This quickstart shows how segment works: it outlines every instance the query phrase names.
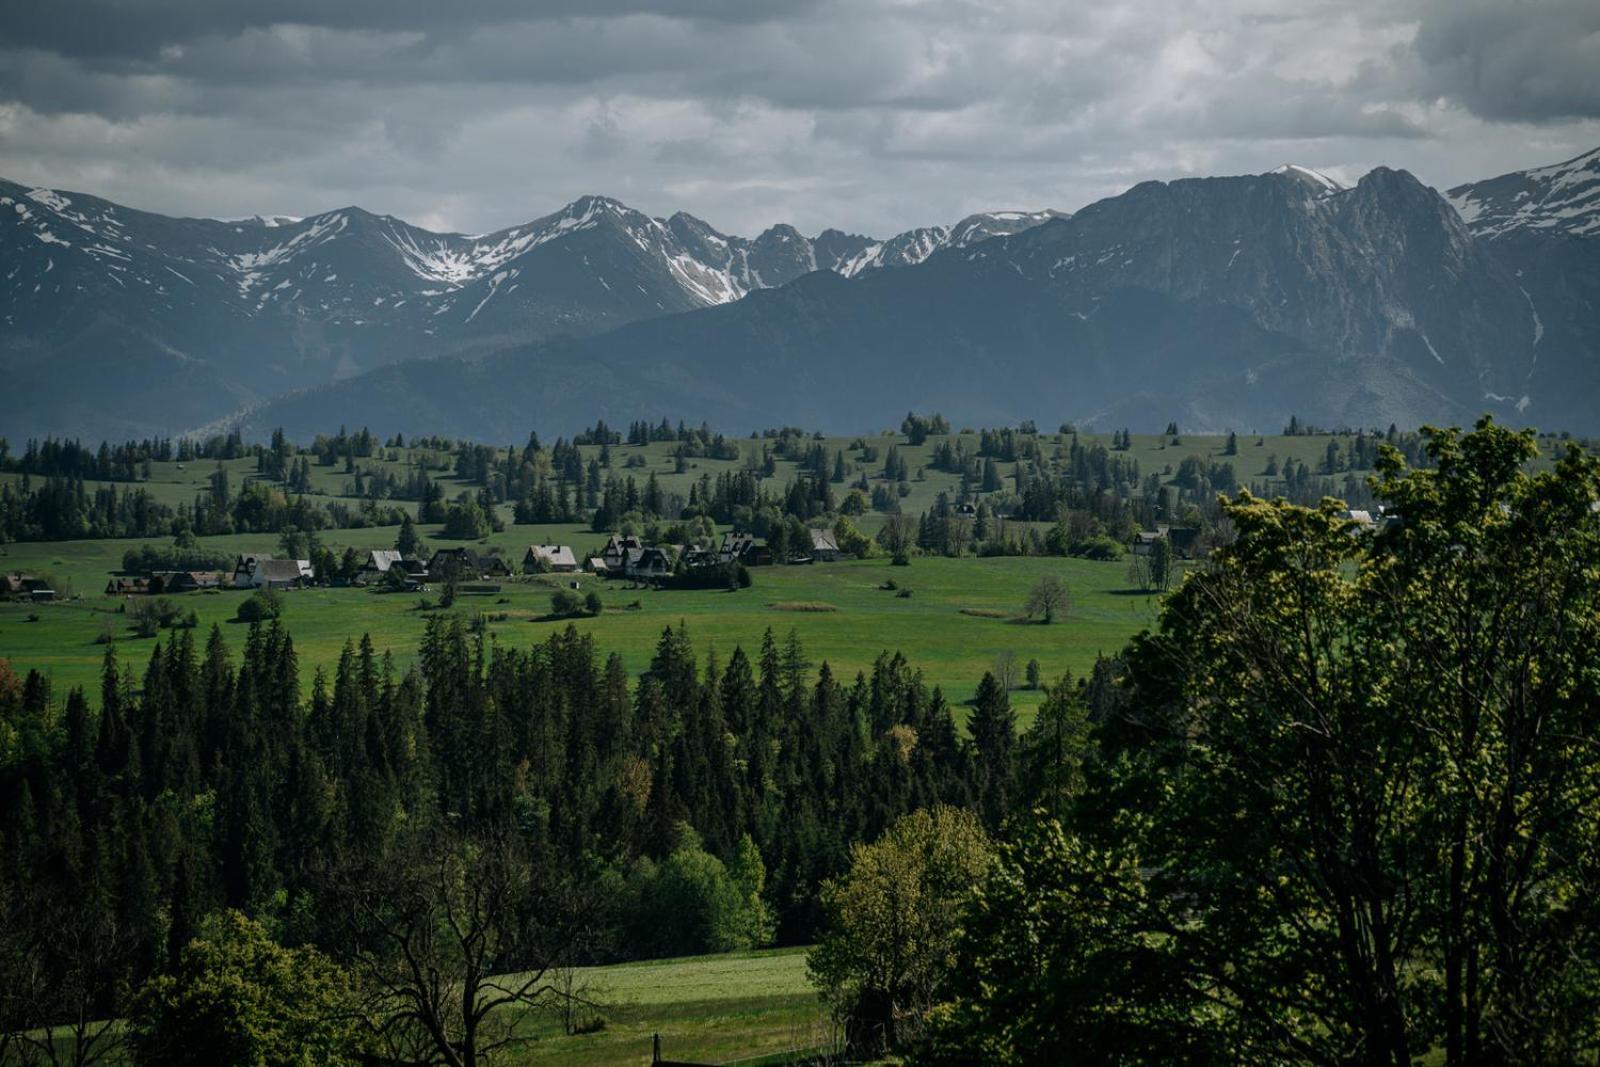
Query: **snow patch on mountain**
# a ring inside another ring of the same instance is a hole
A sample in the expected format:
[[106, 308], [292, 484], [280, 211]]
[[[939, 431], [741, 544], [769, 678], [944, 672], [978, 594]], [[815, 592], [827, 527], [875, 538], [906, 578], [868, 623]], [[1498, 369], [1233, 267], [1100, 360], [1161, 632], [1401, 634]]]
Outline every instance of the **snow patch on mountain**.
[[1346, 191], [1347, 187], [1327, 175], [1313, 169], [1292, 163], [1286, 163], [1267, 173], [1291, 178], [1319, 196], [1327, 196]]
[[1600, 147], [1567, 161], [1455, 187], [1445, 194], [1475, 236], [1494, 238], [1521, 231], [1543, 232], [1579, 236], [1600, 236]]

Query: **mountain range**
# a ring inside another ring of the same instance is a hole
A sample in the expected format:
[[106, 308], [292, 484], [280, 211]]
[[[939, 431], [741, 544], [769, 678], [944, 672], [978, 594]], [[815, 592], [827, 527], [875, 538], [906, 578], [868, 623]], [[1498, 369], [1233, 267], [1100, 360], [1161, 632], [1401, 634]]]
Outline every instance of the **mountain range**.
[[959, 422], [1070, 421], [1105, 426], [1274, 429], [1285, 419], [1364, 426], [1469, 420], [1481, 411], [1557, 429], [1600, 429], [1600, 153], [1435, 192], [1404, 171], [1378, 168], [1350, 187], [1293, 165], [1262, 175], [1149, 182], [1075, 212], [993, 212], [879, 241], [830, 229], [811, 238], [780, 224], [751, 239], [724, 234], [686, 213], [656, 219], [605, 197], [584, 197], [551, 215], [488, 235], [438, 234], [353, 207], [305, 218], [177, 219], [132, 210], [92, 196], [0, 183], [0, 367], [11, 387], [3, 429], [13, 438], [50, 433], [115, 437], [236, 425], [255, 435], [281, 425], [297, 438], [344, 424], [505, 440], [608, 420], [684, 418], [736, 431], [789, 423], [853, 433], [908, 408], [940, 408]]

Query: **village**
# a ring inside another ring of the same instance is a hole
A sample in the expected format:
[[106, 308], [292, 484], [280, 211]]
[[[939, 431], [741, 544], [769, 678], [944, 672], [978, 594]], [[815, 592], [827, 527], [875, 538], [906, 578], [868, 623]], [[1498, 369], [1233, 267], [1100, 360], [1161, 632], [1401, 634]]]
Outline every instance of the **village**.
[[[162, 596], [206, 590], [284, 590], [341, 584], [401, 592], [427, 591], [433, 584], [454, 583], [460, 595], [499, 593], [498, 581], [542, 575], [585, 574], [598, 578], [662, 585], [676, 576], [697, 579], [774, 563], [770, 547], [749, 534], [729, 532], [716, 544], [647, 546], [635, 535], [612, 534], [599, 552], [580, 561], [572, 546], [563, 544], [529, 544], [519, 564], [499, 550], [480, 551], [466, 546], [441, 547], [423, 557], [408, 557], [397, 549], [369, 549], [354, 576], [345, 582], [318, 575], [311, 560], [280, 558], [264, 553], [239, 553], [232, 570], [154, 570], [141, 574], [116, 574], [108, 580], [103, 593], [108, 596]], [[0, 577], [0, 598], [47, 602], [57, 597], [46, 578], [17, 571]], [[814, 529], [809, 553], [786, 561], [792, 565], [839, 561], [844, 556], [832, 532]]]

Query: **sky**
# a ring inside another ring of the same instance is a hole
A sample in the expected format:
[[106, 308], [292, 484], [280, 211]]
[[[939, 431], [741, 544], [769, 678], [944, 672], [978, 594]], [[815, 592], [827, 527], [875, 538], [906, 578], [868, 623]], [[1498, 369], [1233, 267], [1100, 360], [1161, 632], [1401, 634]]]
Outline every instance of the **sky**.
[[0, 28], [0, 177], [84, 192], [160, 213], [224, 217], [264, 213], [303, 215], [353, 204], [432, 228], [484, 233], [549, 213], [585, 193], [608, 194], [658, 216], [685, 209], [728, 233], [752, 234], [781, 221], [812, 234], [829, 226], [879, 237], [989, 209], [1075, 209], [1144, 180], [1258, 172], [1291, 161], [1352, 181], [1376, 164], [1408, 169], [1436, 188], [1565, 159], [1600, 145], [1600, 4], [1592, 0], [1097, 0], [337, 0], [53, 0], [13, 5]]

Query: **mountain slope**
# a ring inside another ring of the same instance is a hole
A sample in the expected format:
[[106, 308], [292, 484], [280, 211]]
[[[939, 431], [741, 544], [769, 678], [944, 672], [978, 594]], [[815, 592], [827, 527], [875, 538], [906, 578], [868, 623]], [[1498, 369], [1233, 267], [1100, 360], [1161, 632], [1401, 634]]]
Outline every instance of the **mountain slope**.
[[1600, 147], [1565, 162], [1466, 184], [1448, 190], [1447, 196], [1475, 235], [1492, 238], [1518, 231], [1531, 231], [1579, 236], [1600, 236]]
[[1516, 172], [1452, 188], [1447, 194], [1469, 228], [1489, 254], [1505, 266], [1517, 294], [1529, 309], [1530, 389], [1544, 403], [1538, 419], [1547, 426], [1592, 427], [1596, 402], [1600, 395], [1600, 148], [1558, 164]]
[[596, 333], [638, 320], [727, 302], [822, 267], [849, 272], [919, 260], [927, 251], [1017, 229], [1045, 216], [1010, 213], [974, 217], [921, 243], [927, 249], [865, 261], [863, 253], [890, 245], [830, 230], [812, 241], [788, 226], [775, 226], [753, 239], [729, 236], [684, 213], [658, 220], [605, 197], [584, 197], [551, 215], [485, 236], [435, 233], [353, 207], [304, 218], [176, 219], [124, 208], [99, 198], [0, 182], [0, 370], [37, 401], [15, 414], [9, 430], [20, 436], [51, 432], [115, 435], [182, 431], [276, 394], [353, 376], [384, 364], [443, 354], [474, 356], [535, 340]]
[[535, 425], [545, 432], [570, 432], [587, 420], [682, 417], [739, 430], [796, 423], [844, 432], [881, 421], [885, 409], [940, 408], [964, 421], [998, 423], [1027, 418], [1148, 427], [1176, 419], [1188, 429], [1276, 428], [1292, 413], [1321, 424], [1379, 425], [1466, 420], [1487, 406], [1513, 418], [1545, 402], [1518, 391], [1530, 381], [1532, 314], [1510, 271], [1469, 234], [1450, 205], [1407, 173], [1379, 168], [1351, 189], [1331, 188], [1296, 173], [1152, 183], [1015, 235], [936, 252], [917, 265], [845, 279], [823, 271], [726, 306], [645, 321], [558, 347], [533, 345], [475, 365], [414, 363], [275, 403], [252, 415], [247, 427], [258, 434], [278, 425], [303, 434], [338, 414], [388, 430], [470, 432], [511, 441]]

